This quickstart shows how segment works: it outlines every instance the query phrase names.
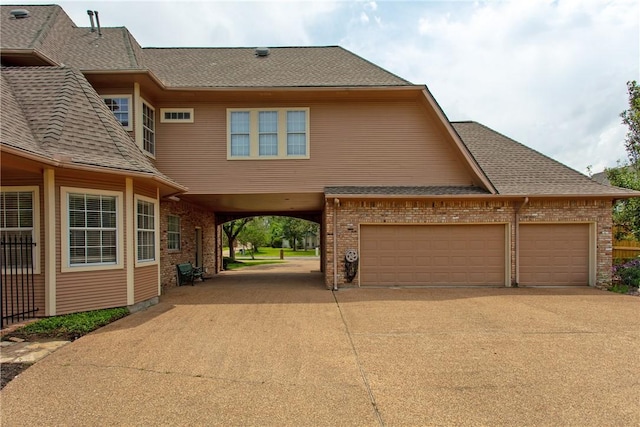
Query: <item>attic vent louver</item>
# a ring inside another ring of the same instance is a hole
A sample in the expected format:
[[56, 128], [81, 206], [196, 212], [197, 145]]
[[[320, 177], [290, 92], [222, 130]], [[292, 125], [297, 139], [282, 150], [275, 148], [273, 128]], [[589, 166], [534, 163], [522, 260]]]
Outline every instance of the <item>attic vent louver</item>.
[[263, 47], [259, 47], [255, 49], [256, 56], [260, 57], [264, 57], [268, 56], [270, 52], [269, 48]]
[[24, 9], [15, 9], [10, 11], [10, 15], [14, 18], [17, 19], [21, 19], [29, 17], [29, 13], [28, 10]]

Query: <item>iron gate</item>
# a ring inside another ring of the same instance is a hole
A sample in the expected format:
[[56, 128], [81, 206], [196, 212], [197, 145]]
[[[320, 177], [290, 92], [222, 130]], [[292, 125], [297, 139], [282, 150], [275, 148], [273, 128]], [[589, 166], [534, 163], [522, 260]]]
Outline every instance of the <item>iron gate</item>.
[[35, 306], [34, 263], [34, 249], [36, 245], [30, 237], [19, 236], [3, 237], [0, 241], [0, 258], [1, 262], [0, 283], [0, 328], [4, 328], [7, 324], [33, 317], [39, 309]]

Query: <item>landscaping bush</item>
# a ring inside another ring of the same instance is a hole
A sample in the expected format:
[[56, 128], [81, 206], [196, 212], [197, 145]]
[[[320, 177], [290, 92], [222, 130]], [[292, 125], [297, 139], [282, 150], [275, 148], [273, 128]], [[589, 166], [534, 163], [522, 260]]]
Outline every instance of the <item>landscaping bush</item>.
[[613, 273], [614, 285], [618, 284], [630, 287], [636, 288], [640, 287], [640, 259], [634, 259], [623, 264], [614, 266]]
[[74, 340], [112, 322], [128, 315], [130, 311], [125, 307], [120, 308], [105, 309], [44, 318], [20, 328], [10, 334], [11, 336], [20, 337], [27, 339], [34, 338], [61, 338], [69, 340]]

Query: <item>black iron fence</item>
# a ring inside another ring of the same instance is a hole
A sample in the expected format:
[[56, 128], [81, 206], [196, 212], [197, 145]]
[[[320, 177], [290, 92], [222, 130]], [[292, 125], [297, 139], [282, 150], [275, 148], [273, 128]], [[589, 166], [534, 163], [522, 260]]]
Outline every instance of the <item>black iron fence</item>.
[[0, 278], [0, 328], [4, 328], [8, 324], [33, 317], [38, 310], [35, 303], [34, 266], [34, 249], [36, 245], [30, 236], [3, 236], [0, 241], [0, 261], [1, 265]]

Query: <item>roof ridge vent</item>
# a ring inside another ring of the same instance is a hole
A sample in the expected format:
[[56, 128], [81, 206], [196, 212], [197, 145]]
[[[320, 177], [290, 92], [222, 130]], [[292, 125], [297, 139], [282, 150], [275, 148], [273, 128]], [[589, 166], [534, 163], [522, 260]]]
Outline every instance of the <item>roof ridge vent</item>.
[[269, 55], [270, 51], [270, 49], [266, 47], [257, 47], [255, 50], [255, 55], [258, 57], [265, 57]]
[[24, 9], [14, 9], [10, 11], [10, 15], [15, 19], [21, 19], [29, 17], [29, 13], [28, 10]]

